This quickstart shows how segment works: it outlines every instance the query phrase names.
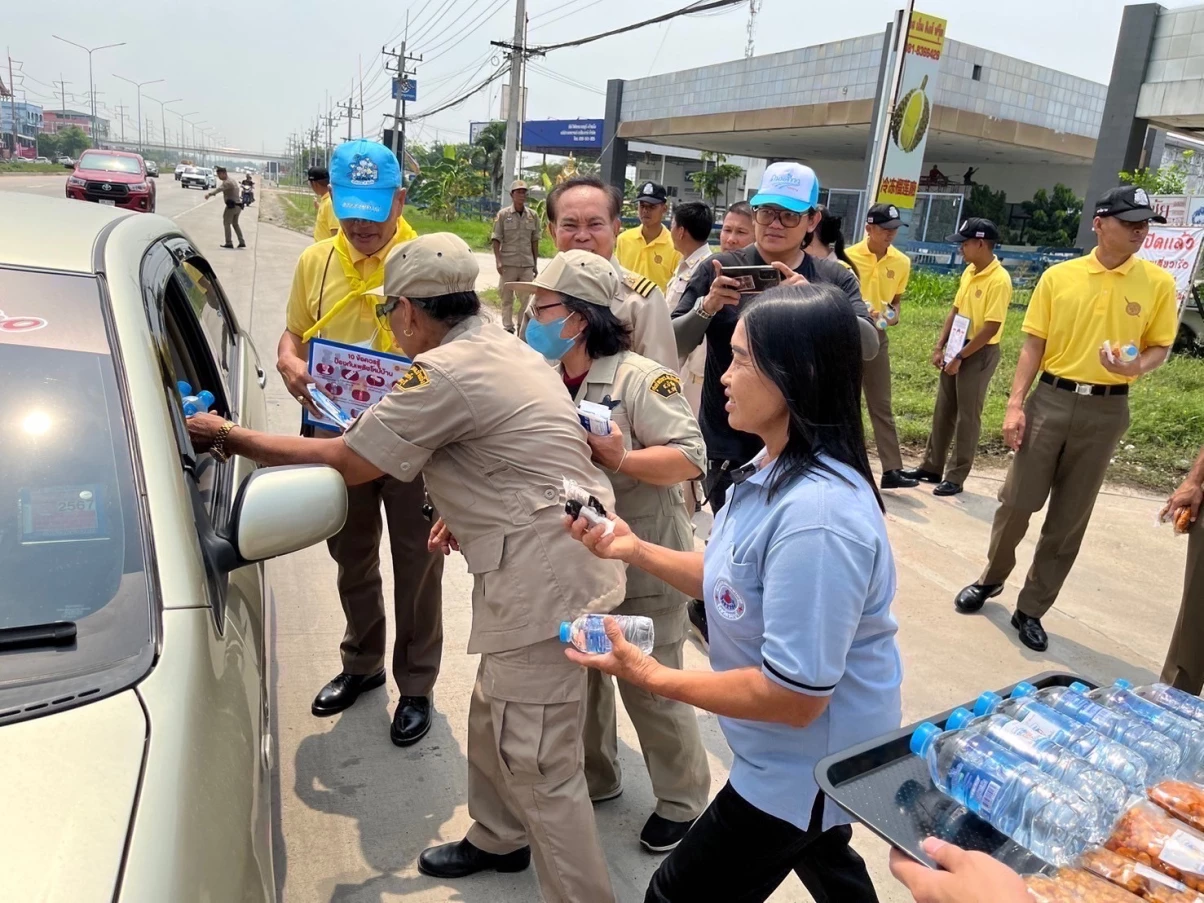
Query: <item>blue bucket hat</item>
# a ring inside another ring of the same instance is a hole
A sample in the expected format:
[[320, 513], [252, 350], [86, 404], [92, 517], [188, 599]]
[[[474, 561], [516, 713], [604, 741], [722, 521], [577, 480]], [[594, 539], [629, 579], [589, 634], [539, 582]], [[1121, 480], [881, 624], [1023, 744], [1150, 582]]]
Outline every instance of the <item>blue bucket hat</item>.
[[361, 219], [377, 222], [388, 220], [396, 191], [403, 183], [397, 159], [389, 148], [377, 142], [361, 139], [346, 142], [338, 146], [331, 158], [329, 170], [333, 210], [337, 219]]

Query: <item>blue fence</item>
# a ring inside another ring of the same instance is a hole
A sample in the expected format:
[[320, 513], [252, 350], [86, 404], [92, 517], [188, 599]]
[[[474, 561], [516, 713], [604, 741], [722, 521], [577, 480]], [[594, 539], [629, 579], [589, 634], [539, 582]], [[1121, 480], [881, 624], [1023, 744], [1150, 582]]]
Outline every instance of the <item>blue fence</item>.
[[[996, 250], [996, 256], [1011, 275], [1014, 285], [1033, 285], [1044, 271], [1052, 265], [1081, 256], [1084, 252], [1080, 249], [1054, 248], [1015, 249], [999, 246]], [[898, 241], [896, 246], [910, 257], [915, 267], [943, 273], [960, 274], [965, 264], [958, 251], [959, 245], [949, 243]]]

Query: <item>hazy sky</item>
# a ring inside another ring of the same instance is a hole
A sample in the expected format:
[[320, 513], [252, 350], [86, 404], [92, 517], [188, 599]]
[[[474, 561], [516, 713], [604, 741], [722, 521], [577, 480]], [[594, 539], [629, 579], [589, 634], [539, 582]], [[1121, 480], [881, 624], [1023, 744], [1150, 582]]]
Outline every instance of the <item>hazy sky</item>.
[[[127, 46], [95, 53], [94, 73], [99, 101], [111, 108], [122, 102], [130, 108], [126, 137], [134, 134], [136, 88], [113, 77], [114, 73], [136, 80], [165, 79], [143, 91], [161, 100], [184, 99], [168, 107], [205, 122], [238, 148], [280, 150], [289, 134], [311, 126], [330, 98], [345, 101], [362, 68], [365, 105], [364, 132], [374, 138], [392, 104], [381, 68], [380, 46], [397, 42], [410, 11], [410, 50], [427, 58], [418, 65], [419, 101], [409, 112], [428, 110], [483, 80], [501, 59], [488, 41], [511, 39], [515, 0], [291, 0], [215, 0], [151, 3], [117, 0], [99, 7], [89, 0], [58, 0], [54, 3], [7, 3], [2, 32], [29, 100], [56, 107], [54, 80], [67, 79], [68, 106], [86, 110], [88, 83], [87, 54], [51, 38], [52, 33], [92, 46], [124, 40]], [[687, 17], [535, 60], [528, 79], [528, 118], [601, 118], [607, 78], [634, 78], [743, 57], [746, 39], [747, 3], [722, 13]], [[920, 0], [919, 9], [949, 19], [949, 37], [1101, 82], [1109, 78], [1124, 0], [1011, 0], [1004, 4], [962, 0]], [[769, 53], [883, 30], [898, 0], [763, 0], [756, 31], [756, 53]], [[531, 44], [552, 43], [603, 31], [683, 6], [686, 0], [528, 0]], [[500, 81], [463, 104], [410, 127], [418, 141], [467, 139], [469, 121], [498, 117]], [[154, 117], [153, 138], [160, 140], [159, 105], [143, 99], [142, 117]], [[168, 112], [167, 129], [175, 134], [181, 120]], [[346, 136], [345, 120], [335, 128]], [[1193, 5], [1170, 0], [1169, 7]]]

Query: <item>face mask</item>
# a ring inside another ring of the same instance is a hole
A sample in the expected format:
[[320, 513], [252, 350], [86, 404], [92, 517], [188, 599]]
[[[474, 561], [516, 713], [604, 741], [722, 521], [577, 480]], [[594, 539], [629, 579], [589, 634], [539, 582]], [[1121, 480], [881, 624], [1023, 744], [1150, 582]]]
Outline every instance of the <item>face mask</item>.
[[561, 333], [568, 318], [567, 316], [545, 324], [533, 319], [529, 321], [526, 328], [525, 339], [530, 346], [550, 361], [559, 361], [574, 345], [577, 336], [569, 338], [562, 338]]

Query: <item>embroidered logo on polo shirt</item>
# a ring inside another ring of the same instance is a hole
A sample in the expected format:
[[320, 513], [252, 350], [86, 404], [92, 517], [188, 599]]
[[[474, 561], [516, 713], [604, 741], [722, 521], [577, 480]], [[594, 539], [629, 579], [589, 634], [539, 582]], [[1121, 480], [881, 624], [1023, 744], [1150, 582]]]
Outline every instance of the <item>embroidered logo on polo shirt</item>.
[[659, 253], [654, 256], [654, 261], [656, 264], [660, 264], [663, 262], [663, 258]]
[[714, 590], [714, 600], [716, 609], [719, 615], [728, 620], [735, 621], [743, 617], [747, 610], [745, 602], [739, 594], [727, 581], [721, 579], [716, 582]]
[[894, 271], [890, 269], [886, 269], [886, 275], [888, 279], [893, 279], [894, 277]]
[[1130, 301], [1126, 298], [1127, 303], [1125, 310], [1128, 315], [1136, 317], [1141, 315], [1142, 309], [1141, 305], [1136, 302]]
[[982, 289], [980, 288], [976, 289], [975, 296], [976, 298], [982, 296]]

